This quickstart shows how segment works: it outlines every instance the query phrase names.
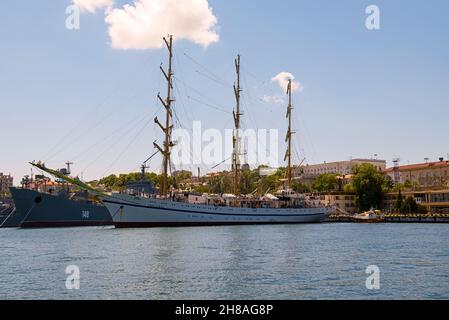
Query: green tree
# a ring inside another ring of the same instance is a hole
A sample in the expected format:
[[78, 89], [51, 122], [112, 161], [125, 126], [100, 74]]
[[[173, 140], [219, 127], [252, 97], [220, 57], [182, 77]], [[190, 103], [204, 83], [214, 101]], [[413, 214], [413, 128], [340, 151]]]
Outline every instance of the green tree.
[[183, 171], [177, 174], [179, 175], [176, 176], [176, 180], [179, 182], [183, 182], [181, 181], [186, 180], [192, 178], [192, 172], [188, 171]]
[[313, 183], [313, 187], [315, 191], [322, 192], [329, 192], [335, 189], [338, 184], [338, 180], [337, 175], [333, 174], [322, 174], [317, 177]]
[[[126, 184], [141, 181], [142, 177], [140, 172], [134, 172], [136, 173], [121, 174], [118, 176], [113, 174], [103, 178], [98, 181], [98, 185], [103, 185], [106, 189], [119, 191], [124, 190]], [[150, 182], [151, 180], [156, 186], [161, 178], [158, 175], [154, 173], [146, 173], [146, 177]]]
[[344, 192], [349, 193], [355, 193], [355, 189], [353, 184], [351, 183], [347, 183], [349, 184], [344, 185], [343, 190]]
[[297, 192], [300, 193], [309, 193], [311, 192], [311, 188], [307, 185], [297, 181], [294, 181], [292, 184], [292, 189]]
[[388, 182], [384, 174], [378, 171], [376, 167], [371, 164], [365, 163], [353, 167], [353, 185], [356, 195], [357, 204], [360, 211], [364, 211], [368, 210], [372, 207], [376, 208], [380, 208], [382, 203], [384, 194], [388, 187]]
[[261, 185], [259, 189], [259, 193], [262, 194], [266, 194], [267, 192], [272, 193], [278, 191], [283, 185], [283, 181], [282, 183], [281, 179], [285, 179], [286, 175], [286, 169], [284, 168], [279, 168], [274, 175], [267, 176], [262, 178]]
[[413, 197], [407, 197], [404, 201], [401, 208], [401, 212], [404, 213], [409, 213], [409, 214], [418, 212], [418, 205]]
[[241, 173], [241, 177], [240, 190], [242, 194], [249, 194], [254, 192], [257, 188], [257, 182], [259, 181], [260, 177], [258, 173], [258, 170], [252, 170], [254, 171], [248, 170], [243, 170]]
[[404, 203], [402, 193], [400, 188], [398, 191], [398, 197], [397, 197], [395, 202], [393, 208], [396, 212], [402, 212], [402, 210]]

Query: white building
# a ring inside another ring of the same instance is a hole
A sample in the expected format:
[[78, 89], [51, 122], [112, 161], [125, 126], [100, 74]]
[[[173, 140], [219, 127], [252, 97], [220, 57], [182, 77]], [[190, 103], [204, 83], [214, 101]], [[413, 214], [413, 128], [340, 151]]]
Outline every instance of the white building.
[[449, 160], [445, 160], [442, 158], [437, 162], [432, 162], [413, 164], [389, 168], [384, 171], [390, 177], [392, 181], [399, 183], [412, 183], [419, 187], [449, 187]]
[[294, 172], [300, 175], [301, 173], [305, 176], [310, 177], [314, 177], [323, 174], [351, 175], [353, 167], [360, 164], [367, 163], [374, 165], [378, 170], [382, 172], [386, 169], [386, 160], [366, 159], [353, 159], [348, 161], [326, 162], [319, 164], [301, 166], [299, 169], [302, 172]]
[[2, 173], [0, 173], [0, 197], [4, 196], [8, 193], [9, 189], [9, 188], [13, 186], [13, 177], [10, 175], [5, 175]]

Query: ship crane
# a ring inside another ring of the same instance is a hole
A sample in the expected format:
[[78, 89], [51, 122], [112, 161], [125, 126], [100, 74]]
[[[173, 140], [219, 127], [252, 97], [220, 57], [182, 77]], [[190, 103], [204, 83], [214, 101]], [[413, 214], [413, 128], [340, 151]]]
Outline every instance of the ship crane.
[[[148, 158], [142, 163], [141, 167], [141, 171], [142, 181], [146, 180], [146, 169], [150, 168], [149, 167], [147, 164], [150, 160], [160, 152], [158, 149], [156, 152], [155, 152]], [[156, 141], [152, 142], [155, 143], [155, 142]]]

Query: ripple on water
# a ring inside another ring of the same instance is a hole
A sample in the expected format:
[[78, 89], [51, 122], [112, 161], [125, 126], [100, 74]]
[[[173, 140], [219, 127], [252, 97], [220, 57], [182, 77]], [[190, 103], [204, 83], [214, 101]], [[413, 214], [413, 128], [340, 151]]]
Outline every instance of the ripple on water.
[[[13, 299], [178, 299], [404, 299], [449, 299], [449, 225], [424, 224], [420, 225], [394, 224], [365, 225], [355, 224], [319, 224], [315, 225], [273, 226], [248, 226], [197, 228], [127, 229], [98, 228], [42, 229], [0, 231], [2, 262], [0, 266], [0, 298]], [[65, 290], [65, 267], [74, 263], [80, 267], [81, 290]], [[376, 264], [380, 269], [380, 291], [366, 290], [366, 266]]]

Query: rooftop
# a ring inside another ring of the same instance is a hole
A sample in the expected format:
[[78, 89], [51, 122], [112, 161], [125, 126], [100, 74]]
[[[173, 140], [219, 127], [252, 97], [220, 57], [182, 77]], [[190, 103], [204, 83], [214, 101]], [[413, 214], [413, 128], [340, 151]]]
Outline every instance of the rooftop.
[[[421, 170], [423, 169], [444, 167], [449, 166], [449, 159], [445, 161], [430, 162], [424, 163], [414, 164], [399, 166], [399, 171]], [[386, 169], [385, 172], [393, 172], [395, 168], [391, 167]]]

